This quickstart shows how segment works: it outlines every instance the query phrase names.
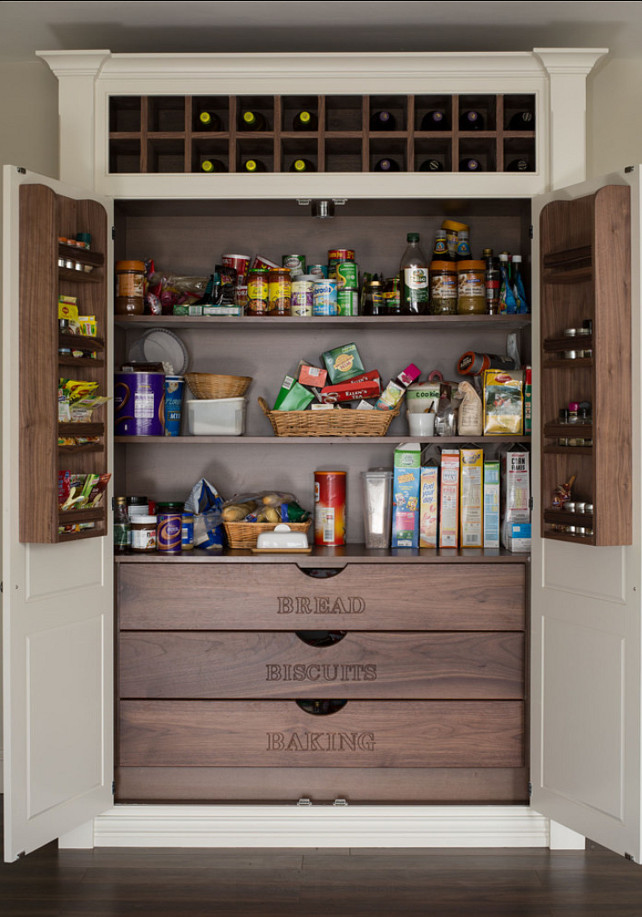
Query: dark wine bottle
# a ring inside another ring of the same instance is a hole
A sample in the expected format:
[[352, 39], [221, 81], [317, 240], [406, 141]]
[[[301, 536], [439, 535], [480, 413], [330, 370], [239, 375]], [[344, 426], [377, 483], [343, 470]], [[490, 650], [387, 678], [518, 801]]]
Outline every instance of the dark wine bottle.
[[219, 159], [215, 159], [203, 158], [200, 164], [200, 167], [202, 171], [207, 173], [224, 172], [228, 171], [227, 167], [223, 161]]
[[426, 159], [420, 166], [419, 171], [444, 171], [444, 164], [438, 160], [434, 159]]
[[370, 130], [374, 132], [381, 131], [394, 131], [396, 128], [396, 120], [393, 114], [388, 111], [377, 111], [372, 114], [370, 120]]
[[520, 131], [533, 131], [535, 128], [535, 119], [534, 114], [530, 111], [523, 111], [515, 113], [510, 119], [509, 124], [509, 130]]
[[263, 131], [267, 130], [267, 122], [265, 117], [262, 113], [249, 110], [242, 112], [240, 122], [240, 129], [246, 131]]
[[203, 130], [216, 132], [222, 130], [222, 123], [220, 117], [215, 112], [205, 111], [201, 111], [199, 115], [198, 122], [199, 129]]
[[445, 131], [450, 130], [450, 123], [444, 110], [431, 110], [424, 115], [421, 122], [421, 131]]
[[316, 114], [308, 110], [302, 110], [295, 115], [293, 121], [293, 131], [316, 131], [318, 126], [318, 119]]
[[523, 172], [526, 171], [533, 171], [532, 166], [528, 158], [524, 157], [510, 161], [506, 167], [506, 171], [514, 172], [515, 171]]
[[263, 161], [256, 159], [251, 158], [246, 160], [242, 163], [241, 170], [245, 172], [251, 173], [260, 172], [267, 172], [267, 166]]
[[294, 160], [289, 169], [289, 171], [294, 172], [312, 172], [316, 171], [314, 164], [308, 159], [299, 158], [299, 159]]
[[459, 129], [462, 131], [479, 131], [484, 130], [484, 118], [482, 113], [476, 110], [466, 110], [460, 115], [459, 124]]
[[478, 159], [472, 158], [464, 158], [460, 160], [459, 167], [459, 171], [466, 171], [471, 172], [484, 171], [481, 163]]
[[401, 172], [401, 167], [398, 162], [393, 159], [381, 159], [375, 164], [374, 171], [377, 172]]

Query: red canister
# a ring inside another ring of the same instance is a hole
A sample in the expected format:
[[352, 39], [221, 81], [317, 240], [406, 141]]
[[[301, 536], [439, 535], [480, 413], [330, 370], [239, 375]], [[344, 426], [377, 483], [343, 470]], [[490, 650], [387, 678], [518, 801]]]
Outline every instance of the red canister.
[[157, 515], [157, 530], [156, 547], [158, 552], [170, 554], [180, 554], [182, 549], [182, 513], [165, 513]]
[[317, 471], [315, 475], [315, 507], [314, 544], [322, 546], [337, 546], [345, 544], [346, 522], [346, 471]]

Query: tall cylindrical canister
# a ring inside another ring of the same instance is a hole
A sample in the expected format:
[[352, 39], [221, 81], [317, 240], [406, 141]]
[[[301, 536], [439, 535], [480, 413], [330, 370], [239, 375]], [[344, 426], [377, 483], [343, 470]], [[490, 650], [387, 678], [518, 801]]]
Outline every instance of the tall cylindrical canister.
[[338, 315], [337, 292], [337, 283], [336, 279], [322, 279], [314, 281], [313, 298], [313, 315], [317, 316]]
[[143, 436], [163, 436], [165, 416], [165, 373], [121, 372], [114, 375], [115, 431], [116, 435]]
[[314, 487], [315, 509], [315, 522], [314, 527], [315, 545], [326, 546], [337, 546], [345, 544], [346, 526], [346, 485], [347, 473], [343, 471], [319, 471], [315, 473]]
[[157, 552], [168, 554], [180, 554], [182, 546], [182, 513], [158, 513], [157, 518], [156, 542]]

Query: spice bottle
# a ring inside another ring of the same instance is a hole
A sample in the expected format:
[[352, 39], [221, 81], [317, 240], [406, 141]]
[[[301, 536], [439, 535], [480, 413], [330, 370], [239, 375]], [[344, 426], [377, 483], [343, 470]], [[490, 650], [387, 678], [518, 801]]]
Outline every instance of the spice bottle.
[[501, 277], [498, 265], [498, 261], [494, 258], [492, 249], [484, 249], [483, 256], [486, 265], [485, 272], [485, 280], [486, 310], [487, 314], [495, 315], [499, 313], [500, 297], [500, 289]]

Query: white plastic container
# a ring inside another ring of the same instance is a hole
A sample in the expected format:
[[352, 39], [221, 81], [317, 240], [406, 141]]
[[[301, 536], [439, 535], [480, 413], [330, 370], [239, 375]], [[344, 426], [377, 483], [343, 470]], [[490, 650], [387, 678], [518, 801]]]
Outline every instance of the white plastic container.
[[242, 435], [245, 429], [246, 397], [236, 397], [232, 398], [186, 400], [187, 434], [205, 436], [212, 435], [226, 435], [231, 436]]

